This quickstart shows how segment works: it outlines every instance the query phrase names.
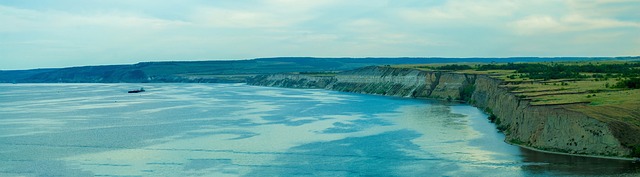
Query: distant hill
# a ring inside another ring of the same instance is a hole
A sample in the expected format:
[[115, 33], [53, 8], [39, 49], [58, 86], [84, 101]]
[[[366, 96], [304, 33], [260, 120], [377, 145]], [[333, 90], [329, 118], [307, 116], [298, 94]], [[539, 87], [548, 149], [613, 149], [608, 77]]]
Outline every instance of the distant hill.
[[0, 83], [110, 83], [129, 82], [133, 83], [148, 82], [215, 82], [219, 83], [230, 82], [244, 82], [246, 78], [260, 74], [301, 72], [314, 72], [343, 71], [371, 65], [387, 65], [433, 63], [476, 62], [480, 63], [497, 62], [529, 62], [552, 61], [593, 60], [615, 60], [636, 59], [640, 57], [615, 57], [593, 58], [570, 57], [550, 58], [525, 57], [503, 58], [322, 58], [300, 57], [281, 57], [277, 58], [262, 58], [247, 60], [209, 61], [146, 62], [130, 65], [117, 65], [89, 66], [62, 68], [44, 69], [0, 71]]

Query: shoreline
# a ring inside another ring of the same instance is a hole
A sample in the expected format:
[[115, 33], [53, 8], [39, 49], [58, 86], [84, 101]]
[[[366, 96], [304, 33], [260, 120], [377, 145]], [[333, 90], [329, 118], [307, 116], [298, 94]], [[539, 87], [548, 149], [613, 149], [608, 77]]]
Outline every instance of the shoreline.
[[[557, 152], [539, 149], [519, 144], [516, 144], [505, 141], [502, 141], [509, 145], [517, 146], [522, 148], [537, 152], [559, 155], [592, 158], [612, 160], [628, 161], [635, 162], [640, 162], [640, 158], [634, 157], [627, 157], [605, 156], [594, 155], [578, 154], [574, 154], [561, 152]], [[359, 94], [379, 96], [392, 97], [407, 99], [423, 100], [427, 100], [435, 102], [439, 102], [445, 104], [450, 104], [450, 103], [467, 105], [476, 108], [480, 109], [484, 115], [488, 113], [483, 111], [480, 108], [466, 102], [456, 101], [448, 101], [444, 99], [440, 99], [424, 97], [413, 97], [395, 96], [391, 95], [371, 94], [366, 93], [348, 92], [344, 93], [354, 93]], [[496, 123], [491, 123], [495, 127]], [[502, 131], [501, 134], [506, 135]], [[298, 88], [290, 88], [293, 89], [300, 89]], [[309, 89], [307, 88], [300, 88], [303, 89]], [[321, 90], [327, 90], [326, 88]], [[343, 92], [342, 90], [337, 92]], [[335, 90], [329, 90], [332, 91], [337, 91]]]
[[[560, 155], [580, 157], [593, 158], [602, 159], [615, 160], [636, 162], [640, 162], [640, 158], [634, 157], [627, 157], [605, 156], [594, 155], [578, 154], [574, 154], [561, 152], [557, 152], [539, 149], [519, 144], [516, 144], [505, 141], [502, 142], [511, 145], [516, 146], [533, 151], [551, 154]], [[449, 101], [442, 99], [431, 98], [425, 97], [406, 97], [392, 96], [390, 97], [394, 97], [410, 99], [424, 100], [428, 100], [436, 102], [440, 102], [446, 104], [451, 103], [458, 104], [462, 104], [474, 107], [479, 109], [484, 113], [482, 114], [487, 114], [487, 112], [482, 111], [482, 109], [466, 102], [454, 101]], [[390, 95], [369, 94], [365, 93], [357, 93], [359, 94], [363, 94], [381, 96], [390, 96]], [[496, 123], [491, 123], [495, 127]], [[502, 131], [501, 134], [506, 135]], [[349, 93], [354, 93], [352, 92], [346, 92]]]
[[545, 153], [558, 155], [573, 156], [579, 157], [594, 158], [600, 159], [617, 160], [625, 161], [640, 162], [640, 158], [619, 157], [609, 156], [588, 155], [584, 154], [575, 154], [559, 152], [550, 151], [538, 149], [536, 148], [523, 145], [511, 143], [504, 141], [507, 144], [516, 146], [533, 151]]
[[[538, 152], [546, 153], [550, 154], [570, 156], [581, 157], [602, 159], [615, 160], [636, 162], [640, 162], [640, 158], [628, 157], [603, 156], [593, 155], [579, 154], [575, 154], [560, 152], [558, 152], [543, 150], [519, 144], [516, 144], [505, 141], [502, 142], [511, 145]], [[316, 89], [334, 91], [346, 93], [350, 93], [368, 95], [379, 96], [400, 98], [404, 99], [425, 100], [447, 104], [449, 103], [460, 104], [468, 105], [481, 110], [479, 107], [473, 105], [466, 102], [456, 101], [448, 101], [444, 99], [431, 98], [427, 97], [413, 97], [399, 96], [389, 95], [375, 94], [355, 92], [349, 92], [334, 90], [319, 88], [298, 88], [280, 87], [278, 88], [299, 89]], [[266, 87], [272, 87], [270, 86], [252, 85], [247, 83], [244, 84], [251, 86]], [[482, 111], [484, 115], [488, 113]], [[496, 123], [491, 123], [495, 127]], [[504, 135], [504, 133], [500, 133]]]
[[[451, 104], [449, 103], [458, 104], [462, 104], [471, 106], [480, 109], [485, 114], [489, 114], [479, 107], [473, 104], [472, 104], [458, 100], [447, 101], [446, 99], [442, 99], [429, 97], [419, 97], [409, 96], [389, 95], [372, 93], [354, 92], [337, 90], [324, 88], [310, 88], [312, 87], [307, 88], [285, 87], [280, 88], [301, 89], [318, 89], [349, 93], [361, 94], [378, 96], [382, 96], [400, 98], [406, 99], [425, 100], [444, 103], [445, 104]], [[576, 154], [561, 152], [557, 152], [545, 150], [538, 149], [533, 147], [530, 147], [525, 145], [515, 144], [506, 141], [502, 141], [508, 144], [518, 146], [533, 151], [552, 154], [561, 155], [571, 156], [592, 158], [607, 159], [614, 160], [629, 161], [636, 162], [640, 162], [640, 158], [636, 157], [630, 157], [608, 156], [594, 155], [580, 154]], [[244, 83], [251, 86], [270, 87], [281, 87], [279, 86], [270, 86], [250, 84], [249, 82]], [[493, 122], [494, 128], [498, 125]], [[502, 133], [503, 135], [507, 134]]]

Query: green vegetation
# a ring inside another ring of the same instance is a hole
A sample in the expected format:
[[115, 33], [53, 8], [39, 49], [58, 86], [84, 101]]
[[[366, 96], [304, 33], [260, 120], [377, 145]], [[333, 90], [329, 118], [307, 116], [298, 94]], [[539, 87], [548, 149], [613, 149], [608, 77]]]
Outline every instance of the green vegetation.
[[640, 89], [640, 77], [635, 77], [637, 78], [630, 78], [622, 80], [616, 83], [614, 87], [619, 88]]
[[489, 118], [490, 122], [495, 123], [496, 119], [497, 121], [497, 116], [494, 114], [490, 114], [488, 117], [488, 120]]
[[310, 76], [319, 77], [328, 77], [335, 76], [340, 72], [334, 71], [320, 71], [318, 72], [299, 72], [298, 74]]
[[639, 157], [640, 159], [640, 145], [636, 146], [633, 150], [633, 151], [631, 155], [633, 157]]
[[[503, 132], [507, 130], [508, 128], [507, 126], [502, 124], [501, 121], [501, 119], [497, 117], [496, 118], [494, 114], [495, 120], [495, 122], [494, 122], [497, 127], [496, 128], [499, 132]], [[492, 113], [491, 115], [493, 115]]]
[[496, 125], [496, 129], [501, 132], [502, 132], [508, 129], [508, 127], [504, 125], [501, 124], [501, 120], [493, 113], [492, 109], [488, 108], [486, 108], [485, 111], [489, 115], [487, 119], [492, 123], [494, 123]]
[[465, 70], [472, 69], [472, 67], [468, 65], [464, 65], [452, 64], [451, 65], [447, 65], [435, 67], [435, 69], [440, 70], [454, 70], [452, 71]]
[[471, 84], [468, 84], [463, 86], [460, 92], [460, 100], [463, 101], [469, 102], [473, 93], [475, 90], [475, 85]]
[[[570, 78], [589, 78], [590, 76], [582, 73], [602, 73], [592, 75], [590, 77], [607, 79], [614, 77], [635, 77], [640, 75], [640, 62], [626, 62], [628, 63], [616, 64], [601, 64], [595, 65], [591, 63], [583, 65], [572, 65], [557, 63], [544, 64], [542, 63], [522, 63], [492, 64], [479, 65], [474, 68], [478, 71], [499, 70], [515, 70], [515, 73], [520, 73], [520, 77], [526, 77], [532, 79], [542, 79], [544, 80]], [[448, 65], [437, 67], [437, 69], [444, 68], [460, 68], [458, 70], [466, 70], [462, 68], [471, 69], [471, 66], [464, 67], [454, 64], [452, 65]], [[513, 79], [517, 75], [510, 75], [509, 77]]]
[[513, 139], [509, 141], [513, 144], [522, 145], [523, 145], [526, 143], [518, 139]]
[[493, 113], [492, 109], [488, 108], [486, 108], [485, 111], [489, 115], [487, 119], [492, 123], [494, 123], [496, 125], [496, 129], [501, 132], [502, 132], [508, 129], [506, 126], [501, 124], [501, 120]]

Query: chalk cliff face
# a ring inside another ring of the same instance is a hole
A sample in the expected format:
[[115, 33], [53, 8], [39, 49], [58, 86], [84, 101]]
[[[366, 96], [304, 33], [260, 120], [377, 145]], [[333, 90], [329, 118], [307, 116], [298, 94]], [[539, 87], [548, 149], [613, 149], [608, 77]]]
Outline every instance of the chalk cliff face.
[[527, 100], [520, 100], [514, 95], [509, 93], [506, 88], [500, 87], [503, 83], [499, 80], [485, 76], [478, 76], [475, 85], [476, 89], [472, 97], [472, 102], [476, 106], [487, 109], [497, 117], [496, 125], [504, 129], [506, 136], [506, 141], [513, 143], [544, 150], [577, 154], [599, 155], [606, 156], [627, 156], [631, 154], [631, 149], [623, 146], [614, 135], [607, 124], [596, 119], [587, 116], [578, 112], [568, 110], [567, 107], [572, 105], [536, 106], [531, 106]]
[[316, 77], [303, 75], [285, 74], [261, 75], [248, 79], [248, 84], [266, 86], [296, 88], [312, 88], [325, 89], [349, 92], [371, 94], [406, 97], [419, 97], [447, 99], [445, 98], [458, 99], [463, 85], [473, 82], [472, 76], [468, 76], [460, 74], [437, 72], [427, 72], [411, 69], [404, 69], [385, 67], [378, 67], [372, 66], [343, 72], [335, 76]]
[[318, 89], [325, 88], [329, 84], [335, 82], [335, 77], [315, 77], [303, 75], [287, 74], [272, 74], [270, 75], [260, 75], [247, 79], [248, 84], [253, 85], [267, 86], [274, 87], [299, 88], [314, 88]]
[[544, 106], [531, 106], [527, 100], [519, 99], [502, 86], [503, 82], [485, 75], [472, 75], [444, 72], [429, 72], [411, 69], [403, 69], [387, 67], [367, 67], [340, 73], [335, 76], [318, 77], [302, 75], [279, 74], [258, 76], [248, 79], [248, 84], [255, 85], [295, 88], [315, 88], [360, 93], [407, 97], [418, 97], [451, 100], [464, 100], [495, 115], [498, 128], [504, 131], [508, 142], [538, 149], [565, 153], [608, 156], [628, 156], [632, 155], [631, 144], [623, 145], [611, 130], [610, 125], [581, 113], [569, 110], [566, 105]]

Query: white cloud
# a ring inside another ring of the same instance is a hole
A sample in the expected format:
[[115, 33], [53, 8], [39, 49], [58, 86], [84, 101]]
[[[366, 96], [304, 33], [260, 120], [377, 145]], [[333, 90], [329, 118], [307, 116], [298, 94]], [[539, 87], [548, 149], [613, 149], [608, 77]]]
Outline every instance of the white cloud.
[[[384, 0], [355, 0], [351, 1], [327, 0], [176, 1], [167, 2], [147, 1], [115, 1], [79, 4], [75, 1], [58, 0], [48, 6], [27, 1], [11, 4], [0, 1], [0, 67], [9, 68], [42, 67], [94, 64], [127, 63], [155, 60], [239, 59], [270, 56], [443, 56], [447, 57], [474, 56], [514, 56], [583, 55], [587, 53], [596, 55], [639, 55], [640, 25], [640, 1], [630, 0], [551, 0], [529, 1], [503, 0], [457, 0], [435, 1], [413, 0], [396, 1]], [[30, 61], [38, 65], [21, 64]]]
[[336, 0], [266, 0], [263, 4], [269, 8], [271, 8], [280, 12], [307, 12], [315, 10], [324, 7], [338, 4], [342, 1]]
[[[565, 0], [567, 8], [568, 8], [570, 13], [579, 14], [588, 17], [604, 18], [608, 18], [620, 15], [633, 16], [637, 17], [640, 16], [640, 13], [637, 13], [638, 7], [640, 5], [640, 1], [634, 0]], [[640, 19], [635, 18], [634, 21], [640, 21]]]
[[281, 28], [290, 26], [294, 24], [305, 20], [305, 16], [289, 17], [279, 14], [260, 11], [242, 10], [236, 10], [224, 9], [209, 7], [202, 8], [198, 8], [190, 17], [190, 20], [197, 25], [201, 25], [213, 27], [232, 28]]
[[[639, 13], [637, 13], [637, 8], [640, 7], [640, 1], [630, 0], [566, 0], [563, 2], [558, 2], [557, 5], [563, 5], [567, 10], [560, 13], [548, 14], [535, 14], [516, 20], [508, 25], [518, 34], [530, 35], [537, 34], [541, 34], [573, 32], [623, 28], [636, 29], [640, 31], [640, 19], [633, 18], [633, 16], [640, 17]], [[631, 16], [631, 18], [620, 18]], [[550, 7], [552, 4], [548, 4]]]
[[34, 30], [71, 29], [91, 27], [103, 27], [124, 29], [137, 28], [145, 28], [145, 30], [154, 29], [161, 29], [173, 27], [177, 27], [188, 24], [186, 22], [147, 17], [138, 14], [126, 13], [105, 13], [83, 14], [76, 14], [60, 11], [39, 11], [2, 6], [0, 6], [0, 20], [6, 24], [12, 24], [0, 29], [0, 31], [11, 32], [17, 32], [25, 30]]
[[494, 21], [491, 19], [506, 17], [510, 16], [519, 8], [518, 4], [508, 0], [495, 0], [493, 1], [479, 0], [474, 1], [470, 0], [451, 0], [446, 3], [439, 6], [433, 6], [410, 8], [399, 9], [398, 14], [402, 17], [413, 22], [423, 22], [427, 23], [440, 22], [462, 21], [463, 22], [482, 22], [476, 20], [487, 20]]
[[635, 29], [640, 31], [640, 22], [623, 21], [610, 18], [596, 18], [594, 17], [590, 18], [580, 14], [566, 14], [560, 17], [556, 17], [545, 15], [535, 15], [522, 18], [509, 24], [509, 25], [517, 34], [526, 35], [573, 32], [606, 29], [626, 28]]
[[216, 27], [235, 28], [248, 28], [271, 27], [283, 27], [289, 24], [286, 22], [277, 20], [278, 18], [272, 14], [246, 11], [231, 10], [214, 8], [200, 8], [193, 14], [190, 20], [198, 24]]
[[544, 15], [540, 15], [538, 16], [530, 16], [514, 22], [510, 25], [514, 29], [516, 33], [526, 35], [538, 33], [545, 33], [549, 31], [559, 32], [566, 31], [566, 27], [562, 25], [562, 24], [552, 17]]

